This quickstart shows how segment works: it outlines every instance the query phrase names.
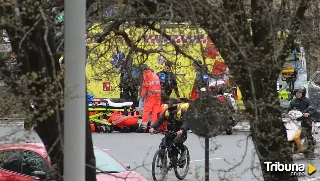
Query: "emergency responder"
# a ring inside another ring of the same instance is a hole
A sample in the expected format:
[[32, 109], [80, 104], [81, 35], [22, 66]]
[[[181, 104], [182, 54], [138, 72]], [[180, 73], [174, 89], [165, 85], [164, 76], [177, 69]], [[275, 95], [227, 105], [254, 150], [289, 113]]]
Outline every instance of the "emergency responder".
[[[143, 66], [142, 64], [143, 74], [141, 90], [140, 99], [142, 99], [144, 103], [143, 107], [142, 122], [143, 126], [147, 126], [151, 124], [149, 121], [154, 122], [158, 119], [158, 115], [161, 111], [161, 87], [159, 78], [145, 63]], [[151, 120], [150, 118], [151, 115]]]
[[207, 68], [203, 66], [202, 62], [199, 60], [195, 62], [194, 61], [193, 65], [196, 71], [196, 79], [194, 85], [194, 89], [195, 87], [198, 91], [199, 90], [204, 87], [207, 87], [208, 85], [208, 78], [209, 78], [207, 74]]
[[140, 84], [139, 81], [140, 83], [138, 76], [137, 69], [134, 65], [130, 68], [126, 66], [122, 68], [120, 78], [120, 91], [121, 89], [120, 98], [124, 100], [124, 101], [128, 101], [133, 102], [133, 108], [139, 107], [138, 106], [138, 92]]
[[315, 109], [311, 107], [313, 106], [312, 105], [310, 101], [306, 96], [306, 88], [302, 87], [300, 88], [298, 88], [294, 89], [294, 92], [295, 98], [291, 100], [289, 106], [288, 111], [293, 110], [297, 110], [303, 113], [304, 118], [301, 118], [301, 125], [305, 130], [307, 135], [306, 135], [309, 141], [309, 144], [307, 152], [309, 157], [313, 157], [314, 155], [313, 156], [314, 148], [313, 150], [314, 144], [313, 146], [314, 139], [312, 133], [312, 120], [309, 118], [315, 113]]
[[[184, 143], [187, 139], [187, 127], [186, 114], [186, 110], [182, 109], [178, 106], [179, 101], [176, 99], [171, 99], [167, 96], [166, 95], [163, 99], [165, 104], [169, 105], [168, 106], [167, 110], [162, 113], [157, 121], [153, 124], [149, 130], [149, 131], [152, 135], [158, 127], [165, 121], [167, 121], [167, 130], [176, 132], [177, 137], [171, 137], [167, 136], [163, 138], [160, 144], [160, 146], [167, 144], [170, 141], [174, 141], [175, 144], [181, 152], [182, 153], [177, 163], [182, 168], [183, 168], [185, 163], [186, 163], [186, 152], [185, 148]], [[169, 156], [170, 158], [177, 159], [178, 157], [178, 150], [174, 150], [174, 152], [170, 154], [169, 152]]]
[[159, 76], [161, 85], [162, 97], [167, 96], [171, 97], [170, 96], [172, 92], [172, 90], [174, 90], [176, 95], [177, 95], [178, 100], [180, 99], [180, 95], [178, 89], [176, 78], [174, 74], [170, 71], [172, 64], [171, 62], [166, 62], [163, 70], [156, 74]]
[[196, 72], [196, 77], [192, 90], [190, 97], [191, 101], [192, 100], [199, 96], [198, 95], [201, 88], [207, 88], [208, 86], [208, 82], [209, 76], [205, 73], [207, 73], [207, 69], [203, 66], [201, 61], [199, 60], [198, 60], [193, 63], [193, 66]]
[[88, 91], [87, 94], [87, 98], [88, 104], [92, 104], [93, 98], [94, 100], [94, 95], [89, 93]]

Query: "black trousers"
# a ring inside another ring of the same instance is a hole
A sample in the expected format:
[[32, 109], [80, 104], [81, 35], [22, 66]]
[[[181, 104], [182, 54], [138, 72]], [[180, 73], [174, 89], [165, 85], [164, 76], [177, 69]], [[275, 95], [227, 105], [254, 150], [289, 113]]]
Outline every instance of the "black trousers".
[[175, 156], [178, 156], [179, 151], [180, 150], [182, 154], [185, 150], [184, 142], [187, 140], [187, 133], [184, 133], [180, 136], [173, 137], [171, 136], [165, 136], [162, 140], [160, 144], [160, 147], [163, 148], [167, 147], [172, 143], [174, 143], [179, 150], [175, 150], [173, 149], [171, 153], [169, 153], [169, 157], [172, 158]]
[[310, 150], [312, 149], [314, 145], [313, 146], [313, 141], [314, 139], [312, 133], [312, 119], [308, 118], [304, 118], [306, 119], [302, 119], [301, 122], [301, 127], [305, 130], [306, 136], [309, 142], [308, 143], [309, 147], [308, 148], [308, 150], [312, 151]]

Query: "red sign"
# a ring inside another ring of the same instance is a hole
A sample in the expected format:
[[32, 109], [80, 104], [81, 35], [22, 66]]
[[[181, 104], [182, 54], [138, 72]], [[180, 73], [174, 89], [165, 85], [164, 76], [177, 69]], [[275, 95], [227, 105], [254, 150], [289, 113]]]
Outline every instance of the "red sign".
[[215, 61], [213, 66], [212, 73], [212, 74], [216, 75], [220, 75], [226, 73], [227, 67], [227, 66], [224, 62], [216, 61]]
[[110, 82], [103, 82], [103, 91], [111, 91], [111, 87]]
[[215, 59], [218, 53], [218, 51], [213, 44], [207, 44], [207, 46], [205, 54], [206, 57], [211, 57], [209, 58]]

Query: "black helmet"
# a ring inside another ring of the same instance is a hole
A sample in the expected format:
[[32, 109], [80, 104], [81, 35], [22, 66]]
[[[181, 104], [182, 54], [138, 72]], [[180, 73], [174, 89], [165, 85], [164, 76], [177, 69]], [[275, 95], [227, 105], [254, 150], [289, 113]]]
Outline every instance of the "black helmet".
[[145, 71], [143, 70], [148, 70], [149, 68], [150, 67], [146, 64], [142, 64], [141, 67], [142, 70]]
[[163, 99], [163, 104], [167, 104], [168, 105], [168, 109], [169, 111], [173, 111], [177, 109], [179, 102], [177, 99], [171, 98], [168, 96], [163, 96], [162, 101]]
[[296, 92], [301, 92], [303, 97], [307, 96], [306, 95], [306, 88], [304, 87], [297, 87], [299, 88], [295, 88], [293, 92], [295, 96]]

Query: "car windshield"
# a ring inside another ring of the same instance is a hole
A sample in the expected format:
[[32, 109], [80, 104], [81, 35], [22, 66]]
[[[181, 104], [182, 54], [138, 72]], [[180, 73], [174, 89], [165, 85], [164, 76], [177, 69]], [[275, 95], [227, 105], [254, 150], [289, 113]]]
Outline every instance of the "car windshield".
[[99, 149], [95, 148], [94, 149], [94, 153], [96, 161], [96, 171], [97, 173], [101, 172], [116, 173], [123, 172], [127, 171], [126, 168], [111, 156], [105, 152]]

